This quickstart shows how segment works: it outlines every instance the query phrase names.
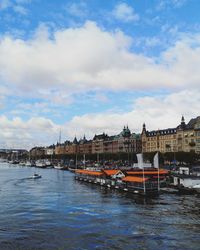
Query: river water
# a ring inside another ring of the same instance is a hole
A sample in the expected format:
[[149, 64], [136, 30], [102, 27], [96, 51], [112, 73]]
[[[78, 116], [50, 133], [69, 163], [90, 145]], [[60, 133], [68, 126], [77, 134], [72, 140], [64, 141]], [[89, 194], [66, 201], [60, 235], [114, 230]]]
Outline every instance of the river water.
[[[190, 250], [200, 249], [200, 202], [198, 196], [182, 196], [165, 194], [156, 199], [146, 199], [106, 189], [105, 188], [75, 181], [71, 172], [52, 169], [39, 169], [10, 165], [6, 163], [0, 163], [0, 249], [22, 249], [26, 250], [33, 249], [68, 249], [66, 250], [98, 249], [192, 249]], [[34, 174], [34, 172], [41, 174], [43, 178], [34, 180], [26, 178]]]

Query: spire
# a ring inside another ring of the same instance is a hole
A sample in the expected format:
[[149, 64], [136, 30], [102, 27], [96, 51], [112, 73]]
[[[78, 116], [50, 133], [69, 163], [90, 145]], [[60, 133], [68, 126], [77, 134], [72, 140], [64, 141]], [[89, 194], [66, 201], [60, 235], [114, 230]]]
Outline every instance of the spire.
[[84, 144], [87, 140], [85, 136], [85, 135], [84, 133], [83, 142]]
[[146, 126], [144, 122], [143, 125], [142, 133], [146, 133]]
[[61, 143], [61, 128], [60, 128], [58, 141], [57, 144], [58, 145], [62, 144]]
[[76, 136], [75, 137], [73, 141], [73, 144], [77, 144], [78, 142]]
[[184, 129], [185, 127], [185, 120], [183, 115], [182, 114], [181, 123], [181, 128]]

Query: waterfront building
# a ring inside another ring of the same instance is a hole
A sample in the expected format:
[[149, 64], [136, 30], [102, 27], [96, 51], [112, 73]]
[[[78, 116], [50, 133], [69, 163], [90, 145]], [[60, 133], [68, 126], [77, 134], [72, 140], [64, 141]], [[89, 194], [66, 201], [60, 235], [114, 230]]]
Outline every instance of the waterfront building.
[[103, 133], [104, 134], [95, 135], [92, 141], [92, 154], [100, 154], [104, 153], [104, 143], [106, 146], [107, 144], [107, 143], [105, 144], [105, 140], [106, 142], [109, 138], [107, 134]]
[[67, 140], [63, 143], [57, 143], [55, 150], [55, 154], [58, 155], [73, 155], [79, 153], [79, 150], [77, 138], [75, 137], [73, 141], [74, 142], [71, 142]]
[[57, 143], [56, 147], [55, 148], [55, 154], [58, 155], [64, 155], [66, 153], [65, 149], [66, 145], [65, 143], [61, 144], [62, 143]]
[[184, 117], [182, 115], [181, 122], [177, 127], [160, 130], [148, 131], [145, 124], [143, 124], [142, 135], [141, 133], [142, 145], [142, 152], [154, 152], [158, 151], [163, 153], [170, 152], [189, 152], [194, 151], [192, 152], [200, 153], [200, 116], [196, 117], [197, 118], [191, 119], [186, 125]]
[[50, 145], [52, 146], [47, 147], [43, 150], [45, 150], [45, 155], [50, 156], [55, 154], [55, 145]]
[[80, 139], [79, 142], [79, 153], [83, 155], [87, 155], [90, 154], [88, 155], [92, 154], [92, 140], [87, 140], [85, 136], [84, 135], [83, 139]]
[[66, 145], [66, 150], [67, 154], [74, 155], [79, 153], [79, 144], [77, 139], [76, 136], [75, 137], [72, 143], [68, 143], [68, 145]]
[[127, 153], [137, 153], [141, 152], [141, 138], [139, 134], [131, 133], [130, 129], [129, 128], [124, 126], [124, 127], [121, 133], [117, 136], [115, 138], [118, 142], [118, 152]]
[[94, 154], [98, 155], [101, 154], [109, 154], [126, 153], [128, 154], [141, 152], [141, 139], [139, 134], [131, 133], [131, 132], [127, 125], [125, 128], [125, 125], [121, 133], [117, 135], [109, 136], [108, 135], [104, 133], [100, 134], [94, 136], [92, 140], [87, 140], [85, 136], [78, 141], [76, 137], [74, 138], [73, 142], [67, 141], [64, 144], [58, 143], [55, 150], [55, 154], [60, 155], [64, 155], [83, 154], [87, 155]]
[[45, 148], [43, 147], [35, 147], [30, 150], [30, 155], [31, 159], [39, 159], [44, 157], [45, 155]]

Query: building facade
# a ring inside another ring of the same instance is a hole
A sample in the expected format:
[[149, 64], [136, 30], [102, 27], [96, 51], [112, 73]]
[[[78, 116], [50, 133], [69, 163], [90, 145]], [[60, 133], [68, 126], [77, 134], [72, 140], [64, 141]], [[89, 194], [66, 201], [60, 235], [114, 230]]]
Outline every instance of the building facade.
[[196, 117], [197, 118], [192, 119], [186, 124], [183, 116], [182, 115], [181, 123], [175, 128], [170, 128], [161, 130], [153, 131], [147, 131], [146, 128], [145, 124], [143, 124], [143, 128], [141, 136], [142, 142], [142, 152], [154, 152], [158, 151], [163, 153], [170, 152], [189, 152], [194, 151], [192, 152], [200, 153], [200, 116]]
[[78, 141], [76, 137], [74, 138], [73, 142], [67, 141], [65, 143], [61, 144], [57, 144], [55, 151], [55, 154], [59, 155], [60, 154], [64, 155], [64, 154], [68, 155], [79, 154], [106, 154], [127, 153], [136, 153], [141, 152], [141, 140], [140, 135], [133, 133], [132, 134], [127, 125], [122, 131], [119, 135], [112, 136], [108, 136], [108, 135], [104, 133], [97, 135], [94, 136], [92, 140], [87, 140], [84, 135], [84, 137]]

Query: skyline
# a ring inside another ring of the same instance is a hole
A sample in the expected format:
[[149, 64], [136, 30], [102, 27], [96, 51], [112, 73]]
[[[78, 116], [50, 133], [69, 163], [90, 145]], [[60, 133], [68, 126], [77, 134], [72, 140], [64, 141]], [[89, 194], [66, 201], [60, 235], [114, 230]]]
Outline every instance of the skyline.
[[95, 134], [104, 132], [110, 135], [119, 133], [122, 127], [128, 124], [132, 132], [141, 132], [144, 121], [148, 130], [154, 130], [177, 126], [180, 122], [181, 116], [184, 115], [186, 123], [192, 118], [199, 115], [199, 105], [200, 75], [199, 71], [200, 59], [200, 18], [198, 14], [200, 3], [194, 0], [112, 1], [69, 1], [11, 0], [0, 0], [0, 138], [0, 147], [31, 147], [35, 145], [49, 145], [58, 142], [60, 128], [62, 132], [62, 139], [73, 139], [75, 135], [79, 138], [85, 134], [88, 139]]

